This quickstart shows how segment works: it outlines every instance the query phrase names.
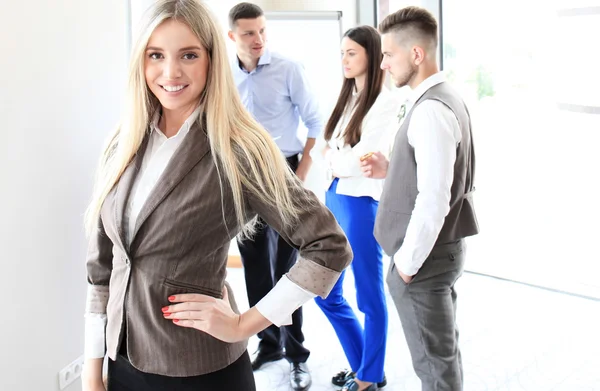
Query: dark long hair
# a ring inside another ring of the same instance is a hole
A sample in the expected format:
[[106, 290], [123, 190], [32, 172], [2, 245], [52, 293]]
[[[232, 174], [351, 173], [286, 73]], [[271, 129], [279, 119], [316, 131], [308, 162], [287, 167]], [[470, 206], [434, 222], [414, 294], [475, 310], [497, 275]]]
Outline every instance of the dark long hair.
[[[383, 55], [381, 49], [381, 39], [379, 34], [376, 29], [370, 26], [360, 26], [349, 30], [343, 35], [365, 48], [367, 56], [367, 75], [364, 88], [357, 100], [356, 105], [356, 109], [346, 129], [344, 138], [346, 143], [353, 147], [360, 141], [362, 129], [362, 123], [364, 118], [376, 100], [381, 91], [383, 82], [384, 72], [380, 67]], [[337, 103], [325, 127], [325, 139], [330, 140], [337, 125], [350, 101], [355, 85], [355, 79], [345, 79], [343, 83]], [[349, 106], [347, 110], [353, 110]]]

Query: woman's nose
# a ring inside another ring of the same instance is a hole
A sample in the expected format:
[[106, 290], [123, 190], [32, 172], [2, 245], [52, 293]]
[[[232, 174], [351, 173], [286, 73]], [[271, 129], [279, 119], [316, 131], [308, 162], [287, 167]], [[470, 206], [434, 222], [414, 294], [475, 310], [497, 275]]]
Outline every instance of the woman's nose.
[[163, 72], [164, 76], [168, 78], [169, 79], [175, 79], [181, 76], [181, 68], [178, 60], [169, 60], [165, 62], [165, 68], [164, 66]]

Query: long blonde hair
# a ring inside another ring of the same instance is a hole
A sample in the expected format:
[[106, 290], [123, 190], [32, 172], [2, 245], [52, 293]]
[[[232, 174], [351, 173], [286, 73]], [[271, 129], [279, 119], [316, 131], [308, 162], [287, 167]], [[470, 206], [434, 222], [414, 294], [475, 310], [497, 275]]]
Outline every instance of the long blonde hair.
[[200, 0], [159, 0], [147, 11], [141, 32], [133, 49], [130, 62], [125, 111], [120, 124], [115, 132], [109, 139], [101, 158], [91, 203], [86, 211], [85, 222], [88, 233], [97, 228], [101, 207], [107, 196], [116, 184], [138, 150], [147, 131], [150, 117], [160, 104], [147, 86], [144, 73], [144, 57], [147, 44], [154, 30], [166, 20], [173, 19], [186, 24], [198, 38], [209, 54], [210, 63], [206, 87], [202, 94], [200, 104], [206, 116], [208, 137], [217, 168], [221, 168], [233, 194], [234, 208], [238, 223], [243, 228], [242, 235], [247, 236], [253, 232], [253, 224], [245, 224], [245, 213], [244, 191], [248, 191], [261, 202], [276, 209], [283, 225], [296, 225], [300, 211], [298, 204], [294, 202], [290, 189], [301, 184], [289, 168], [283, 156], [270, 136], [251, 116], [243, 106], [233, 80], [222, 32], [211, 11]]

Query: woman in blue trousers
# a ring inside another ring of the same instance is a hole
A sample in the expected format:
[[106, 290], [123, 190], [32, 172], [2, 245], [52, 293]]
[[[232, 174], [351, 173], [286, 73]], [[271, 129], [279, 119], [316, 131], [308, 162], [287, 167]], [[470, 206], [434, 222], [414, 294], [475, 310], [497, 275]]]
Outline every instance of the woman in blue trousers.
[[342, 61], [345, 77], [337, 103], [325, 128], [324, 137], [319, 139], [313, 153], [315, 159], [323, 158], [328, 174], [326, 204], [332, 212], [348, 238], [354, 253], [352, 265], [355, 278], [358, 308], [365, 315], [364, 328], [343, 295], [344, 273], [326, 299], [316, 298], [316, 302], [327, 317], [335, 330], [352, 370], [342, 371], [331, 379], [333, 383], [349, 391], [373, 391], [385, 385], [384, 374], [388, 316], [384, 291], [382, 258], [383, 253], [373, 234], [374, 225], [379, 199], [383, 186], [383, 180], [364, 178], [360, 166], [360, 159], [368, 153], [388, 149], [397, 123], [398, 104], [383, 84], [383, 72], [380, 68], [382, 57], [380, 37], [377, 31], [368, 25], [347, 30], [342, 41]]

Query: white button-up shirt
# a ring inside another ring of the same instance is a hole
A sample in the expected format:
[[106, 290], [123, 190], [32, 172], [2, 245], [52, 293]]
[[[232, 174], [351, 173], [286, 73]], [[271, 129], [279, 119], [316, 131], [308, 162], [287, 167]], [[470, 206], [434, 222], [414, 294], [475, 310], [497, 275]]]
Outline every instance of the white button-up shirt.
[[[458, 120], [452, 110], [441, 102], [436, 100], [426, 100], [418, 105], [413, 111], [408, 130], [408, 142], [414, 149], [417, 171], [417, 181], [418, 193], [415, 204], [402, 246], [393, 258], [397, 268], [405, 274], [411, 276], [416, 274], [431, 251], [438, 237], [450, 208], [451, 188], [453, 181], [457, 147], [461, 140], [462, 136]], [[406, 114], [410, 111], [419, 98], [430, 88], [446, 80], [444, 74], [439, 72], [426, 79], [409, 94], [406, 106]]]

